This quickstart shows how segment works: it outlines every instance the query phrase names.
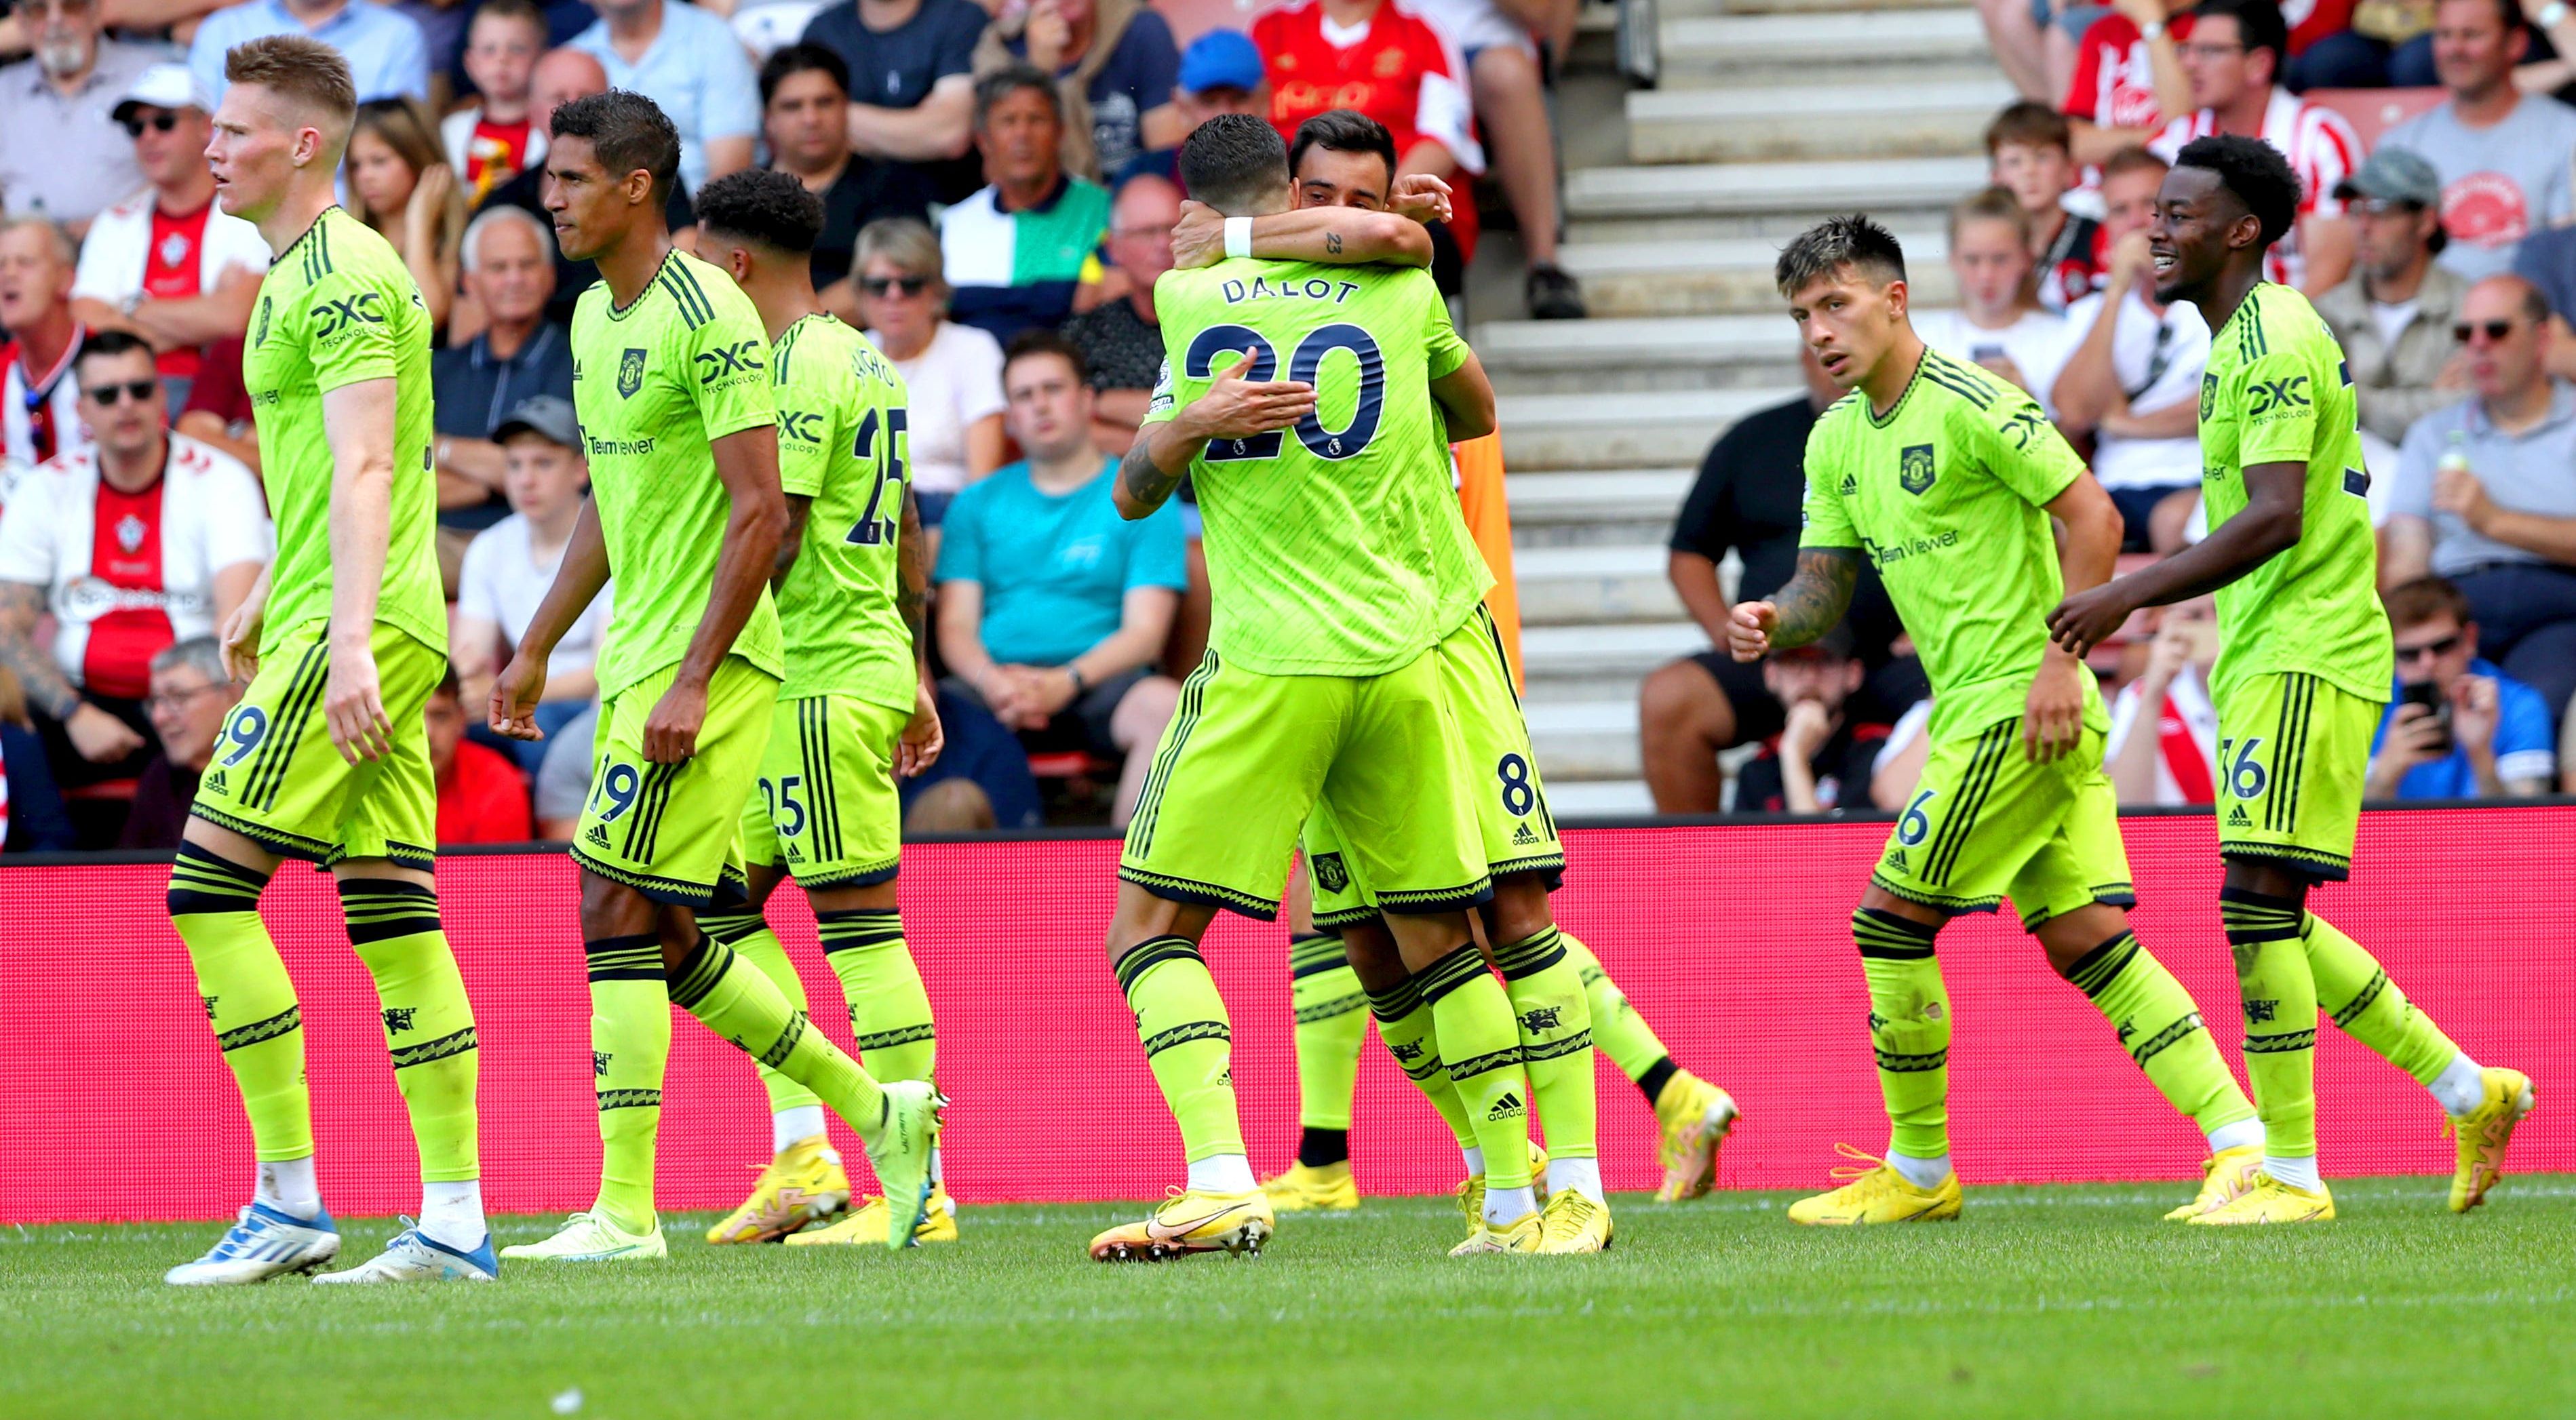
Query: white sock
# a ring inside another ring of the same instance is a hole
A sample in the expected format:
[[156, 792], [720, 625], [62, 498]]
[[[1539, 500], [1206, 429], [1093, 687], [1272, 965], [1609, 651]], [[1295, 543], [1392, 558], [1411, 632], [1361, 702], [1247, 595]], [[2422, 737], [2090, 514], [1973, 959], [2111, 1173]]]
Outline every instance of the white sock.
[[2485, 1093], [2482, 1067], [2463, 1052], [2453, 1059], [2427, 1088], [2448, 1114], [2455, 1118], [2464, 1117], [2483, 1105]]
[[438, 1243], [463, 1251], [471, 1251], [485, 1240], [487, 1232], [479, 1189], [479, 1179], [450, 1182], [425, 1182], [418, 1227], [421, 1232]]
[[1217, 1155], [1188, 1164], [1187, 1187], [1193, 1191], [1228, 1194], [1251, 1192], [1258, 1186], [1249, 1167], [1247, 1157], [1241, 1154]]
[[322, 1212], [313, 1156], [309, 1155], [301, 1159], [260, 1162], [257, 1167], [255, 1197], [272, 1208], [298, 1218], [312, 1219]]
[[938, 1146], [934, 1145], [930, 1153], [927, 1173], [935, 1192], [944, 1184], [944, 1176], [942, 1154]]
[[1537, 1210], [1533, 1189], [1525, 1185], [1514, 1188], [1488, 1188], [1484, 1196], [1483, 1218], [1488, 1227], [1499, 1228], [1508, 1227]]
[[1551, 1157], [1548, 1169], [1548, 1183], [1552, 1192], [1571, 1189], [1595, 1204], [1606, 1204], [1596, 1158]]
[[826, 1131], [824, 1111], [820, 1104], [813, 1104], [773, 1112], [773, 1154], [782, 1154], [804, 1140], [823, 1136]]
[[1927, 1191], [1938, 1187], [1952, 1172], [1950, 1156], [1946, 1154], [1930, 1158], [1916, 1158], [1902, 1155], [1891, 1151], [1884, 1160], [1916, 1187]]
[[2314, 1156], [2290, 1158], [2266, 1155], [2264, 1170], [2275, 1181], [2313, 1192], [2321, 1190], [2323, 1186]]
[[1462, 1155], [1468, 1177], [1480, 1177], [1485, 1173], [1484, 1157], [1480, 1146], [1462, 1146]]
[[2265, 1142], [2265, 1134], [2259, 1118], [2249, 1118], [2211, 1130], [2207, 1136], [2208, 1147], [2214, 1155], [2236, 1148], [2252, 1146], [2259, 1147]]

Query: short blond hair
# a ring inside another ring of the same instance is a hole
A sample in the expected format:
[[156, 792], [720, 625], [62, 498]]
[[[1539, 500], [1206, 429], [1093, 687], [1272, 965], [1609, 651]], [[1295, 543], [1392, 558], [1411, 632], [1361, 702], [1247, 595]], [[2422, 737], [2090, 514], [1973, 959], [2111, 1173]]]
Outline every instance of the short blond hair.
[[332, 45], [301, 35], [269, 35], [231, 47], [225, 58], [225, 77], [230, 85], [252, 84], [272, 92], [319, 118], [332, 148], [334, 163], [348, 141], [358, 105], [354, 82], [348, 62]]

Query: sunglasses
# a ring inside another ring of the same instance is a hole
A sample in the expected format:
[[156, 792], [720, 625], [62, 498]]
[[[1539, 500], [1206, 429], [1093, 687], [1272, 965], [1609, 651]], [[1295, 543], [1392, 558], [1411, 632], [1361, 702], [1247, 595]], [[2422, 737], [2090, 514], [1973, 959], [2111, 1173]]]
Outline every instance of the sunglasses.
[[107, 407], [113, 407], [127, 398], [138, 404], [146, 402], [161, 388], [158, 379], [146, 379], [95, 387], [83, 387], [83, 396]]
[[2510, 319], [2496, 319], [2477, 323], [2465, 322], [2455, 323], [2451, 329], [2456, 343], [2463, 345], [2471, 344], [2477, 335], [2483, 334], [2489, 342], [2502, 342], [2516, 329], [2517, 322]]
[[923, 276], [904, 276], [892, 278], [863, 278], [859, 284], [865, 295], [882, 298], [895, 293], [907, 298], [918, 296], [931, 285], [931, 278]]
[[148, 118], [130, 115], [119, 122], [131, 138], [139, 139], [147, 128], [156, 133], [170, 133], [179, 123], [179, 115], [163, 111]]
[[2440, 639], [2412, 647], [2396, 647], [2395, 658], [2403, 664], [2427, 657], [2438, 659], [2450, 653], [2459, 647], [2463, 638], [2459, 632]]

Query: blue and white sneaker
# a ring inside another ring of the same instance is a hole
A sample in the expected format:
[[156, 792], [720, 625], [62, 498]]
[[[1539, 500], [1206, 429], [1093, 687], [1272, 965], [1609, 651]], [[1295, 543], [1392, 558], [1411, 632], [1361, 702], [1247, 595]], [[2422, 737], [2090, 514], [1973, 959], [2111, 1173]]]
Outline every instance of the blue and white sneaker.
[[201, 1259], [174, 1267], [165, 1274], [165, 1283], [183, 1286], [234, 1285], [257, 1283], [285, 1273], [310, 1272], [333, 1259], [340, 1249], [341, 1237], [327, 1211], [318, 1211], [312, 1219], [301, 1219], [257, 1201], [243, 1207], [236, 1223]]
[[488, 1235], [471, 1251], [460, 1251], [427, 1236], [407, 1216], [405, 1230], [395, 1236], [378, 1256], [354, 1268], [313, 1276], [316, 1283], [455, 1282], [488, 1282], [497, 1280], [497, 1261]]

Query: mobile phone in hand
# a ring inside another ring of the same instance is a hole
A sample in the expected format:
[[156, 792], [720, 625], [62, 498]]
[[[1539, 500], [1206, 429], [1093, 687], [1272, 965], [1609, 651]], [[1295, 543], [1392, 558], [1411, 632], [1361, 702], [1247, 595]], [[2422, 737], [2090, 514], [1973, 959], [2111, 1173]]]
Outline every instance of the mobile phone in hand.
[[2450, 731], [2451, 705], [2438, 684], [2429, 681], [2406, 685], [2401, 688], [2400, 703], [2423, 706], [2431, 712], [2442, 728], [2442, 735], [2437, 747], [2439, 752], [2447, 756], [2455, 746]]

